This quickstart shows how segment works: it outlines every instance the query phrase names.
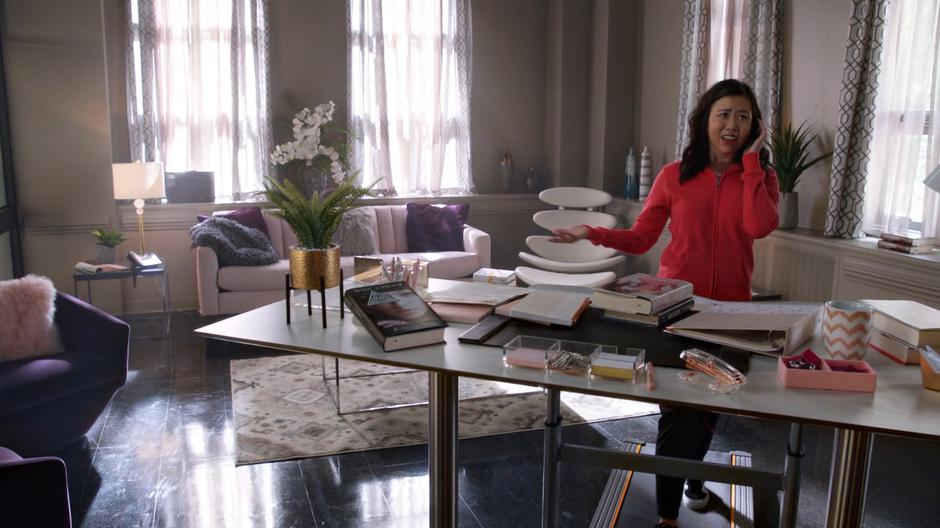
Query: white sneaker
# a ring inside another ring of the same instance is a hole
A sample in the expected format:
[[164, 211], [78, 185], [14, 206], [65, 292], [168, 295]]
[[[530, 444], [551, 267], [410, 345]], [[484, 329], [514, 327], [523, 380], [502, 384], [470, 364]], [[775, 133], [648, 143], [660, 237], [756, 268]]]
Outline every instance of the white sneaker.
[[707, 489], [703, 487], [700, 494], [692, 494], [687, 487], [684, 493], [684, 500], [686, 505], [689, 509], [699, 511], [705, 509], [708, 505], [710, 498], [710, 494]]

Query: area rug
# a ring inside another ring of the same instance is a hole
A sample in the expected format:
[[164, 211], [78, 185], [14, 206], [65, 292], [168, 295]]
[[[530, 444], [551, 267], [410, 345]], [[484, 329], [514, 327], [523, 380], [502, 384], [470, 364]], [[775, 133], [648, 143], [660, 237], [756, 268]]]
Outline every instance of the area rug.
[[[388, 372], [399, 369], [348, 360], [340, 360], [342, 416], [338, 414], [322, 378], [323, 357], [309, 354], [238, 360], [231, 361], [232, 401], [236, 432], [237, 465], [321, 456], [374, 449], [422, 444], [427, 442], [428, 410], [426, 405], [400, 407], [362, 412], [347, 412], [357, 409], [400, 405], [426, 401], [428, 375], [424, 372]], [[459, 432], [461, 439], [542, 428], [546, 408], [545, 393], [532, 387], [467, 378], [459, 378]], [[571, 393], [562, 393], [562, 415], [567, 425], [658, 413], [658, 406], [645, 403]], [[334, 375], [334, 360], [328, 357], [325, 363], [329, 377]]]

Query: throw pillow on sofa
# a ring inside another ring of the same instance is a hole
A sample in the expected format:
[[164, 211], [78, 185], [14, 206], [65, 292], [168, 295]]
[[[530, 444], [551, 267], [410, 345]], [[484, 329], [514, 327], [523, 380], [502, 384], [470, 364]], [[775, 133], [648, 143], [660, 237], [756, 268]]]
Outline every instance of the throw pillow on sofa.
[[53, 321], [55, 305], [56, 290], [51, 280], [45, 277], [28, 275], [20, 279], [0, 281], [0, 329], [0, 362], [42, 356], [56, 353], [62, 351]]
[[214, 216], [194, 225], [190, 229], [190, 234], [193, 246], [211, 247], [216, 253], [220, 267], [233, 265], [244, 266], [256, 266], [274, 264], [280, 260], [279, 255], [273, 246], [269, 238], [256, 229], [245, 226], [234, 220], [223, 217]]
[[[233, 220], [245, 226], [261, 231], [264, 235], [270, 239], [270, 235], [260, 207], [247, 207], [236, 210], [220, 214], [213, 214], [212, 217], [221, 217]], [[209, 216], [206, 215], [197, 215], [197, 222], [204, 222]]]
[[429, 204], [407, 203], [406, 233], [409, 252], [463, 251], [463, 232], [469, 212], [469, 204], [459, 204], [440, 206]]
[[379, 253], [376, 235], [378, 229], [375, 211], [373, 207], [359, 207], [347, 211], [343, 216], [340, 225], [332, 239], [332, 243], [339, 245], [342, 256], [374, 255]]

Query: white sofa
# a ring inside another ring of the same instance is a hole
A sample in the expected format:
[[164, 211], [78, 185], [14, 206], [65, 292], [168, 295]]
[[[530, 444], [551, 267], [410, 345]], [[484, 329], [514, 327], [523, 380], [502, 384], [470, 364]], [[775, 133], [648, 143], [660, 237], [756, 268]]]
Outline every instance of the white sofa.
[[[240, 313], [284, 298], [284, 276], [289, 270], [288, 249], [298, 241], [286, 222], [265, 213], [264, 218], [273, 245], [282, 258], [278, 263], [265, 266], [228, 266], [220, 268], [215, 251], [207, 247], [196, 247], [196, 273], [200, 314], [211, 315]], [[481, 267], [489, 267], [491, 259], [491, 242], [489, 234], [467, 225], [463, 232], [464, 251], [407, 253], [406, 224], [407, 210], [405, 205], [369, 206], [375, 210], [376, 224], [376, 245], [382, 258], [387, 261], [396, 256], [408, 259], [418, 258], [429, 263], [429, 277], [450, 279], [470, 276]], [[352, 277], [354, 256], [341, 258], [341, 266], [346, 277]]]

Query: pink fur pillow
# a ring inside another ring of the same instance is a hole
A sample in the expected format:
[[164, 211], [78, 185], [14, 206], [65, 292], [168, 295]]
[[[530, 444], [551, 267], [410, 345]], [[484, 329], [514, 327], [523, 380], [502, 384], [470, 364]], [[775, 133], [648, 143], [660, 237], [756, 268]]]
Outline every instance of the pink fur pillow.
[[57, 333], [53, 324], [56, 290], [50, 279], [34, 275], [29, 275], [24, 278], [0, 282], [0, 358], [0, 362], [59, 353], [60, 347]]

